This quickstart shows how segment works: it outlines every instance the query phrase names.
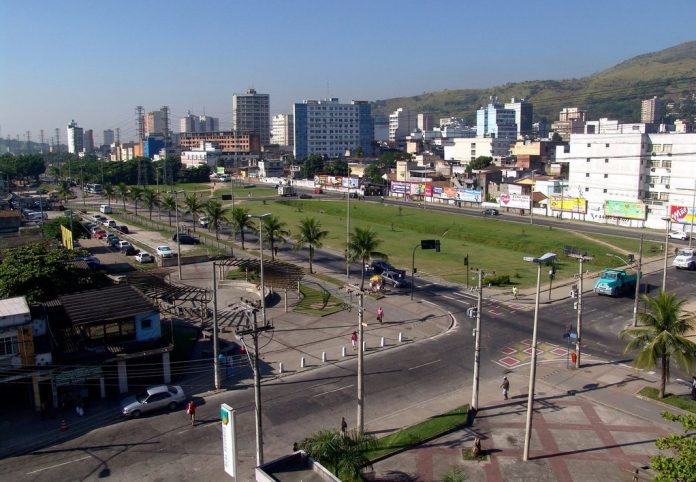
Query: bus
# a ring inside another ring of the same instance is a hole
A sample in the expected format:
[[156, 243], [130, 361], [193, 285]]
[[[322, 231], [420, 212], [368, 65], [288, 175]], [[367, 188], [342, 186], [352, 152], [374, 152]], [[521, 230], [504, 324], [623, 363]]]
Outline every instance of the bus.
[[101, 194], [103, 189], [101, 184], [86, 184], [85, 188], [85, 192], [95, 194]]

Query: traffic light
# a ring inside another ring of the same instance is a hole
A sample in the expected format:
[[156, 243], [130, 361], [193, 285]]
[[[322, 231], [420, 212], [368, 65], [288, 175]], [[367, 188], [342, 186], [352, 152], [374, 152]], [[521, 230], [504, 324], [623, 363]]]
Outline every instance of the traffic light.
[[436, 245], [437, 241], [435, 240], [421, 240], [421, 248], [424, 250], [432, 249], [436, 249]]

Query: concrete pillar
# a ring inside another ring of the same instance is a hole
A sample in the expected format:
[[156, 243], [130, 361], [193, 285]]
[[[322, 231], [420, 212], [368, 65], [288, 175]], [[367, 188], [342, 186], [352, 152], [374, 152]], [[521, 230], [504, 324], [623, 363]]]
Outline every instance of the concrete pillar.
[[41, 396], [39, 386], [39, 377], [35, 374], [32, 378], [32, 382], [35, 410], [39, 413], [41, 410]]
[[128, 392], [128, 383], [127, 376], [126, 361], [122, 360], [117, 363], [118, 378], [119, 384], [119, 391], [122, 395]]
[[170, 352], [166, 352], [162, 354], [163, 375], [164, 377], [164, 383], [167, 384], [171, 383], [171, 377], [170, 356]]
[[100, 395], [102, 399], [106, 398], [105, 379], [104, 377], [100, 377], [99, 382], [100, 380]]

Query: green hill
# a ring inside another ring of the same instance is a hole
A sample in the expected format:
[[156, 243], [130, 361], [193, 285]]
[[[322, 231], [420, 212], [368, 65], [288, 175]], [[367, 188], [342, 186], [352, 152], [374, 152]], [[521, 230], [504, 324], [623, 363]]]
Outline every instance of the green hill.
[[550, 121], [557, 119], [558, 113], [563, 107], [578, 107], [587, 111], [591, 119], [607, 117], [626, 122], [638, 122], [640, 118], [640, 101], [656, 95], [664, 100], [678, 100], [684, 94], [696, 91], [696, 40], [660, 51], [635, 57], [603, 71], [580, 79], [558, 80], [544, 80], [509, 83], [485, 89], [466, 89], [448, 90], [407, 97], [378, 100], [373, 103], [373, 112], [377, 115], [387, 115], [400, 107], [433, 114], [435, 118], [459, 115], [474, 124], [476, 110], [487, 103], [490, 96], [497, 96], [500, 102], [509, 102], [511, 97], [526, 98], [533, 103], [535, 121], [542, 119]]

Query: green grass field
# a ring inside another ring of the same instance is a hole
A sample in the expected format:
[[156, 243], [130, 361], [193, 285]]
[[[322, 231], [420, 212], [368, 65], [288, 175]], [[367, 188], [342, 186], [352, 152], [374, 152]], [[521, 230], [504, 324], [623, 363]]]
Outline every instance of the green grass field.
[[[419, 245], [421, 239], [441, 239], [441, 253], [416, 249], [415, 264], [419, 273], [434, 275], [458, 283], [466, 283], [466, 269], [463, 263], [465, 254], [469, 256], [470, 268], [479, 268], [510, 276], [511, 282], [523, 286], [532, 286], [536, 281], [536, 270], [531, 263], [523, 261], [523, 256], [538, 256], [547, 252], [558, 253], [557, 279], [570, 278], [578, 271], [577, 260], [563, 255], [564, 245], [571, 245], [596, 258], [584, 265], [591, 271], [622, 264], [618, 259], [608, 256], [611, 247], [578, 235], [568, 230], [506, 222], [501, 219], [463, 216], [415, 208], [362, 202], [351, 203], [351, 230], [356, 226], [374, 228], [382, 242], [378, 250], [387, 254], [394, 266], [410, 270], [414, 247]], [[282, 200], [262, 202], [247, 200], [240, 204], [255, 214], [271, 212], [287, 223], [287, 228], [294, 234], [301, 218], [315, 216], [329, 233], [323, 246], [343, 253], [346, 239], [346, 202], [316, 198], [311, 200]], [[638, 253], [637, 241], [606, 235], [603, 240], [625, 250]], [[645, 242], [643, 250], [647, 253], [654, 243]], [[470, 273], [471, 282], [475, 273]]]

